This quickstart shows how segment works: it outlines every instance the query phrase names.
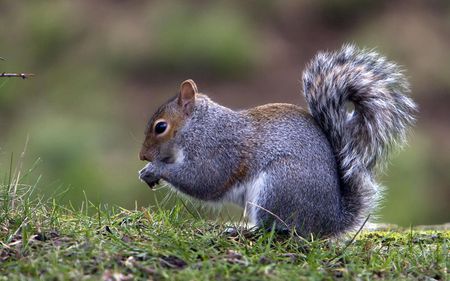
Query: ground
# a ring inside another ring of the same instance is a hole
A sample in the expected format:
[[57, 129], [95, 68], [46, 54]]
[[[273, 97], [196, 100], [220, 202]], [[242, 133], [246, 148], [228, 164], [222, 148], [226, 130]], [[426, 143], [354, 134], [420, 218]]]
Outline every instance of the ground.
[[448, 228], [420, 230], [412, 228], [406, 229], [363, 231], [338, 240], [303, 239], [293, 234], [280, 234], [258, 231], [250, 232], [239, 229], [230, 232], [226, 223], [205, 220], [187, 211], [186, 206], [182, 204], [170, 210], [150, 208], [133, 211], [102, 206], [94, 206], [87, 201], [79, 211], [54, 204], [23, 204], [19, 207], [3, 201], [5, 208], [1, 211], [0, 248], [0, 280], [19, 280], [39, 278], [46, 280], [134, 280], [139, 279], [162, 280], [362, 280], [390, 279], [448, 280], [449, 270], [449, 245], [450, 232]]

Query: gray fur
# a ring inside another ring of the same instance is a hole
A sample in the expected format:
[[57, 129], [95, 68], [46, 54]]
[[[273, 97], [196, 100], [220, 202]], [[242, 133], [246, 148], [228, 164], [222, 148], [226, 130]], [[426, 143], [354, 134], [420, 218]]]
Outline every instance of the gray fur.
[[[299, 106], [284, 104], [273, 104], [241, 111], [234, 111], [219, 105], [203, 95], [197, 95], [193, 112], [184, 125], [169, 142], [164, 144], [164, 151], [183, 152], [184, 160], [168, 164], [158, 158], [141, 170], [141, 178], [150, 182], [162, 178], [184, 193], [202, 200], [218, 202], [232, 198], [234, 202], [248, 208], [258, 225], [270, 227], [275, 221], [278, 228], [295, 228], [299, 234], [306, 236], [312, 234], [333, 236], [355, 228], [373, 208], [379, 194], [379, 188], [374, 179], [373, 170], [384, 158], [392, 145], [403, 142], [407, 128], [414, 122], [415, 103], [403, 94], [408, 92], [407, 82], [396, 66], [373, 52], [358, 51], [353, 46], [344, 46], [340, 52], [318, 54], [303, 74], [304, 90], [311, 114], [303, 112]], [[245, 187], [263, 172], [265, 176], [262, 187], [252, 205], [247, 205], [245, 192], [229, 195], [239, 186]], [[351, 100], [355, 105], [355, 112], [349, 115], [344, 104]]]
[[[374, 179], [374, 169], [385, 162], [386, 157], [392, 146], [404, 144], [407, 130], [415, 122], [414, 115], [417, 110], [415, 103], [405, 95], [409, 93], [408, 82], [397, 65], [388, 61], [377, 53], [358, 49], [350, 45], [346, 45], [339, 52], [331, 53], [319, 53], [308, 66], [303, 75], [303, 82], [304, 92], [311, 113], [326, 134], [335, 152], [341, 176], [341, 189], [345, 214], [343, 223], [349, 230], [363, 220], [375, 207], [380, 198], [380, 188]], [[348, 114], [345, 106], [345, 102], [352, 102], [355, 108], [353, 114]]]

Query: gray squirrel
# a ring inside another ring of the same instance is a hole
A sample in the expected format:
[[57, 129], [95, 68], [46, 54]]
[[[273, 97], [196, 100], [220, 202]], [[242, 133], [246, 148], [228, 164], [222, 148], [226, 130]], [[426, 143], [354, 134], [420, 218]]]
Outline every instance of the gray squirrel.
[[[231, 202], [243, 207], [250, 221], [261, 227], [274, 227], [278, 230], [294, 230], [301, 235], [336, 236], [359, 227], [376, 206], [381, 196], [382, 188], [374, 179], [377, 168], [385, 163], [387, 154], [393, 147], [404, 143], [408, 129], [415, 121], [416, 105], [407, 95], [409, 91], [408, 83], [398, 66], [373, 51], [361, 50], [351, 45], [344, 45], [340, 51], [318, 53], [303, 73], [303, 91], [309, 108], [309, 112], [296, 105], [279, 103], [268, 104], [249, 109], [236, 111], [215, 103], [205, 95], [198, 92], [196, 84], [191, 79], [182, 82], [179, 94], [161, 106], [153, 115], [147, 125], [145, 140], [139, 155], [141, 160], [150, 161], [138, 174], [152, 188], [162, 179], [171, 184], [176, 190], [195, 198], [216, 203]], [[348, 103], [353, 104], [353, 111], [349, 109]]]

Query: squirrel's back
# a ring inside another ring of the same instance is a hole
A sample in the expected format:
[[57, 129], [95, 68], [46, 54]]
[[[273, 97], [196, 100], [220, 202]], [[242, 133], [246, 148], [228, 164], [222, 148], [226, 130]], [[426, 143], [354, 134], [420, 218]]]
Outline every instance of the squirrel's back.
[[[333, 149], [327, 139], [326, 135], [314, 119], [311, 114], [299, 106], [285, 103], [272, 103], [245, 110], [243, 113], [248, 117], [253, 128], [253, 133], [251, 137], [255, 139], [254, 143], [257, 144], [255, 153], [262, 154], [257, 157], [263, 166], [274, 159], [285, 156], [298, 157], [310, 163], [317, 162], [325, 166], [329, 163], [334, 164], [335, 161]], [[319, 153], [314, 150], [318, 150], [324, 153]]]

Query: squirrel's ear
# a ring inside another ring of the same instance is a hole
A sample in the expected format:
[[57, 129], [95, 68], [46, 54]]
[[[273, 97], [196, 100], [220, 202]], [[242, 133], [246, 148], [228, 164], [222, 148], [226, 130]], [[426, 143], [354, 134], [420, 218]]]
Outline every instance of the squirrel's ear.
[[195, 96], [198, 92], [197, 87], [194, 81], [190, 79], [181, 83], [180, 90], [180, 92], [178, 100], [179, 105], [182, 107], [183, 111], [186, 115], [188, 115], [192, 112], [195, 102]]

